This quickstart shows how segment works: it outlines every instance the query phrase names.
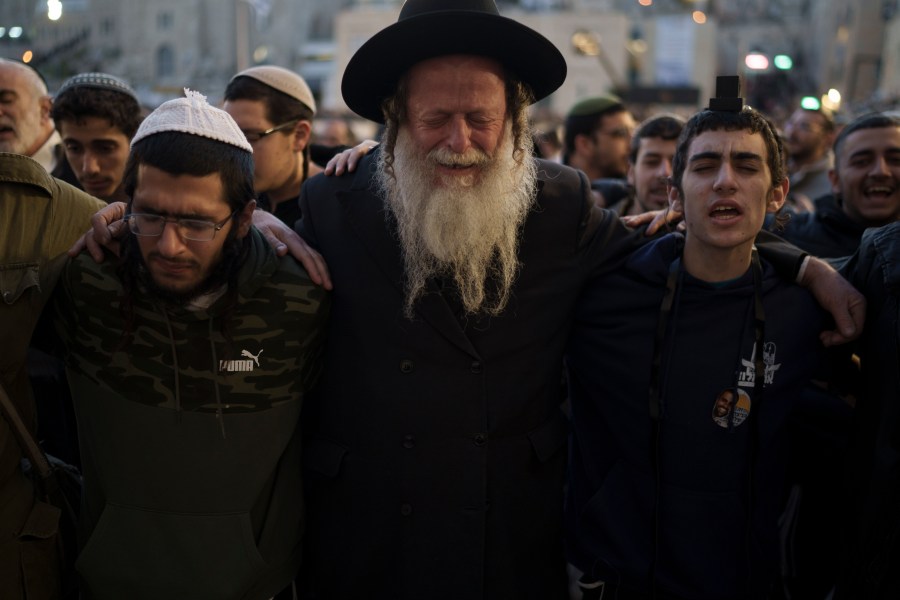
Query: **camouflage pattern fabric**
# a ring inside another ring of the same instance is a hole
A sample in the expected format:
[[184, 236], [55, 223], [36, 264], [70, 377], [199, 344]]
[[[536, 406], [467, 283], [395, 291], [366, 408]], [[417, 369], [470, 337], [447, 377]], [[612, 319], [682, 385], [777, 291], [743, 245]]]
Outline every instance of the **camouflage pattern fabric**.
[[221, 299], [208, 310], [165, 309], [143, 294], [134, 305], [135, 334], [127, 347], [122, 347], [125, 324], [119, 305], [121, 286], [111, 260], [98, 265], [85, 254], [73, 260], [67, 269], [64, 284], [64, 301], [57, 303], [57, 326], [67, 344], [67, 366], [116, 394], [136, 402], [170, 408], [176, 408], [176, 377], [182, 411], [216, 411], [216, 385], [226, 412], [258, 411], [292, 400], [310, 387], [317, 370], [321, 341], [320, 336], [327, 314], [326, 292], [312, 283], [304, 269], [291, 258], [278, 259], [254, 228], [248, 241], [253, 249], [240, 271], [238, 307], [227, 318], [231, 342], [222, 333]]

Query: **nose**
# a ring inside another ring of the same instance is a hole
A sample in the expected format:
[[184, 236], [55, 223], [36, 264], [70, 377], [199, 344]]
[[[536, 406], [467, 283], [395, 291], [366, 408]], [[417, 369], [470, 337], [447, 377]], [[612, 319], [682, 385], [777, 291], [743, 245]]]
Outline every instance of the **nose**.
[[662, 160], [657, 167], [656, 172], [656, 176], [662, 178], [666, 178], [671, 177], [672, 173], [672, 164], [671, 160]]
[[718, 193], [733, 192], [736, 188], [736, 184], [734, 176], [734, 171], [731, 165], [727, 162], [723, 162], [718, 170], [713, 189]]
[[157, 244], [158, 250], [161, 255], [168, 258], [175, 257], [183, 251], [184, 247], [184, 243], [179, 230], [179, 225], [175, 222], [167, 221], [164, 225], [163, 230], [158, 239]]
[[89, 174], [95, 174], [99, 172], [99, 162], [93, 154], [92, 152], [85, 152], [82, 161], [82, 169], [84, 173]]
[[875, 158], [869, 170], [869, 175], [876, 176], [891, 176], [891, 171], [890, 166], [885, 156], [881, 155]]
[[447, 140], [448, 145], [451, 150], [456, 153], [461, 153], [466, 151], [471, 145], [471, 129], [463, 116], [459, 116], [453, 118], [448, 125], [449, 129]]

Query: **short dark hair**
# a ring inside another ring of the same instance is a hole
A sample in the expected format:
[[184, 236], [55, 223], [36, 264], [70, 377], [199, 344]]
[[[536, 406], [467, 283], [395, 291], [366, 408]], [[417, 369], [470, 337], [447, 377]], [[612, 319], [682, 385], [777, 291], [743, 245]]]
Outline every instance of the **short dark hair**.
[[280, 124], [294, 119], [311, 121], [314, 115], [311, 109], [298, 100], [252, 77], [242, 75], [233, 78], [227, 85], [223, 99], [227, 101], [243, 100], [262, 101], [266, 108], [266, 118], [274, 124]]
[[[129, 213], [138, 181], [138, 169], [140, 165], [152, 166], [173, 175], [186, 175], [201, 177], [218, 173], [223, 183], [224, 199], [233, 213], [244, 209], [254, 197], [252, 153], [233, 145], [197, 135], [171, 131], [164, 131], [141, 139], [132, 146], [124, 177], [124, 188], [129, 199]], [[230, 347], [232, 340], [229, 325], [238, 301], [237, 280], [240, 266], [244, 260], [249, 246], [249, 235], [239, 240], [236, 227], [232, 227], [227, 233], [219, 263], [203, 285], [227, 284], [223, 305], [223, 318], [219, 320], [220, 330]], [[126, 349], [133, 338], [135, 322], [134, 303], [140, 285], [148, 276], [142, 267], [142, 260], [135, 236], [129, 232], [122, 241], [122, 251], [116, 270], [122, 284], [120, 310], [125, 323], [119, 349]], [[232, 222], [240, 216], [233, 215]]]
[[[312, 121], [314, 114], [313, 110], [298, 100], [252, 77], [242, 75], [233, 78], [226, 87], [224, 101], [247, 100], [262, 102], [265, 107], [266, 117], [275, 126], [295, 119], [300, 120]], [[303, 151], [302, 177], [304, 182], [309, 174], [310, 152], [311, 142], [307, 144]]]
[[141, 139], [133, 145], [124, 174], [124, 188], [129, 199], [133, 198], [138, 182], [138, 167], [143, 164], [154, 167], [173, 175], [189, 175], [200, 178], [217, 172], [221, 178], [226, 202], [233, 212], [242, 210], [254, 198], [253, 161], [251, 153], [236, 146], [201, 136], [173, 131], [164, 131]]
[[623, 103], [614, 103], [597, 113], [582, 115], [571, 115], [567, 116], [564, 124], [564, 153], [567, 158], [575, 150], [575, 138], [579, 135], [591, 135], [595, 131], [601, 127], [603, 119], [608, 116], [617, 114], [628, 111]]
[[677, 140], [685, 125], [685, 120], [675, 115], [667, 114], [660, 114], [647, 119], [640, 124], [632, 136], [630, 150], [629, 159], [632, 164], [636, 163], [641, 140], [645, 138], [659, 138], [665, 140]]
[[679, 138], [673, 161], [672, 185], [683, 195], [682, 178], [686, 167], [688, 150], [693, 139], [705, 132], [721, 130], [730, 131], [745, 131], [762, 134], [767, 151], [767, 163], [772, 179], [771, 183], [773, 187], [781, 184], [786, 176], [783, 145], [774, 125], [758, 111], [746, 105], [740, 112], [705, 110], [697, 113], [688, 120]]
[[838, 168], [838, 159], [843, 145], [847, 137], [854, 132], [865, 129], [886, 128], [893, 128], [900, 127], [900, 117], [883, 113], [868, 113], [853, 120], [844, 127], [837, 136], [833, 145], [833, 149], [836, 161], [834, 169]]
[[51, 116], [55, 122], [58, 130], [62, 121], [68, 121], [77, 122], [87, 117], [94, 117], [106, 119], [130, 139], [134, 136], [142, 120], [141, 108], [137, 100], [128, 94], [111, 90], [82, 87], [73, 87], [57, 95], [52, 102]]

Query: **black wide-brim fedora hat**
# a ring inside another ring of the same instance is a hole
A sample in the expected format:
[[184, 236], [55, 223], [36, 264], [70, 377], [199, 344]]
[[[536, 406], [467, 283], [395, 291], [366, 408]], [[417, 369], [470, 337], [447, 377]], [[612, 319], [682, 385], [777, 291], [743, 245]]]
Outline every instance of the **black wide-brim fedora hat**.
[[382, 101], [393, 94], [402, 75], [415, 64], [426, 59], [453, 54], [477, 55], [495, 59], [522, 81], [530, 86], [536, 102], [554, 92], [565, 80], [567, 69], [565, 59], [557, 48], [541, 34], [511, 19], [501, 16], [493, 0], [407, 0], [401, 10], [398, 21], [377, 33], [360, 47], [349, 62], [342, 79], [342, 95], [348, 107], [362, 117], [380, 123], [384, 120], [381, 108]]

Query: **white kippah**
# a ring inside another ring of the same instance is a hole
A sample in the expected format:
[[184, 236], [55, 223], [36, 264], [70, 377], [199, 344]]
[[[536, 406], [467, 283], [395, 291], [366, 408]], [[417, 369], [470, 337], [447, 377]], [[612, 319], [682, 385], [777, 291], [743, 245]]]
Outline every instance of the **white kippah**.
[[316, 110], [316, 104], [312, 93], [308, 85], [302, 77], [290, 70], [275, 65], [262, 65], [246, 69], [236, 74], [232, 79], [243, 76], [252, 78], [299, 101], [306, 106], [315, 114]]
[[206, 97], [198, 92], [184, 88], [186, 97], [164, 102], [144, 119], [131, 142], [131, 146], [150, 135], [169, 131], [180, 132], [205, 137], [236, 146], [252, 153], [252, 148], [244, 134], [230, 115], [223, 110], [212, 106], [207, 102]]

